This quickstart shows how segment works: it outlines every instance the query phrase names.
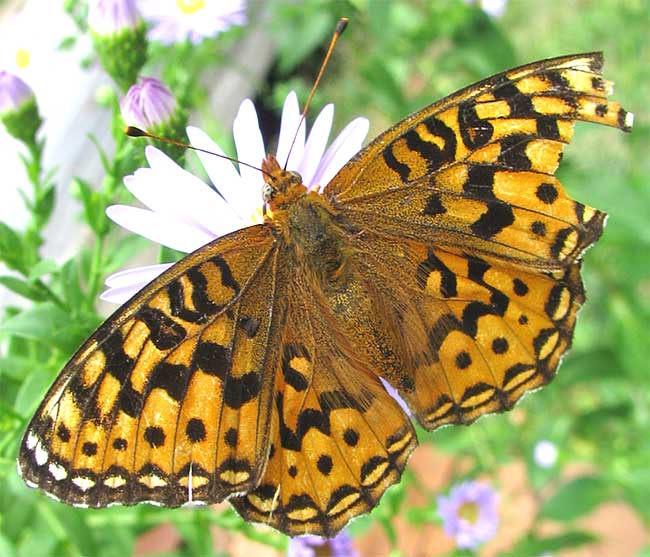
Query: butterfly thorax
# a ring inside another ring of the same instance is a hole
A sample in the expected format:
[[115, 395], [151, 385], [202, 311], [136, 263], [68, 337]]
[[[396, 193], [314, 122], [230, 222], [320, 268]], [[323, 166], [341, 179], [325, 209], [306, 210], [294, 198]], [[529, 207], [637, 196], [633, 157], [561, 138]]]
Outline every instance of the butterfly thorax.
[[264, 199], [270, 210], [266, 221], [271, 224], [288, 246], [295, 251], [295, 260], [301, 262], [305, 270], [327, 290], [345, 283], [345, 276], [350, 249], [345, 232], [337, 221], [337, 209], [323, 196], [314, 191], [309, 191], [298, 173], [282, 169], [274, 157], [270, 155], [262, 164], [265, 175]]

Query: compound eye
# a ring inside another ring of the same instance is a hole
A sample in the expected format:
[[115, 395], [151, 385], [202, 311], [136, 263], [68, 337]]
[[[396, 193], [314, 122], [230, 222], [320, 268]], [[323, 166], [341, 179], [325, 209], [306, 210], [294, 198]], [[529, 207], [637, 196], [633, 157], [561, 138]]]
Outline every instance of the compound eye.
[[294, 178], [302, 182], [302, 178], [300, 174], [298, 172], [294, 171], [289, 171], [290, 175]]
[[267, 203], [271, 200], [273, 192], [272, 188], [268, 183], [264, 183], [262, 190], [262, 197], [264, 202]]

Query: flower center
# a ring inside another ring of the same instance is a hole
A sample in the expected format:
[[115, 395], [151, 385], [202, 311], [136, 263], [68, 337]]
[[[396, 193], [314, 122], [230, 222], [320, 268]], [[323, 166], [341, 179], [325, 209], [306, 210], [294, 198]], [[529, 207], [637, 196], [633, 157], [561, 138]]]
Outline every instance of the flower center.
[[20, 47], [16, 52], [15, 58], [16, 64], [20, 68], [24, 69], [29, 65], [30, 61], [30, 55], [28, 51]]
[[464, 503], [459, 507], [458, 511], [458, 515], [462, 518], [466, 520], [471, 524], [475, 524], [478, 518], [479, 513], [479, 509], [477, 504], [473, 501], [469, 501]]
[[205, 0], [176, 0], [176, 4], [181, 11], [185, 14], [190, 15], [197, 12], [205, 7]]

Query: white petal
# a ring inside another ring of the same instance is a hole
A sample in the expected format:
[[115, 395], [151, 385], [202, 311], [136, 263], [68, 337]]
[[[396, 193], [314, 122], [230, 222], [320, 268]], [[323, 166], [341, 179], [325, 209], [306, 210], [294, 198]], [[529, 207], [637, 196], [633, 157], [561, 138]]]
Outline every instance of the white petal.
[[[303, 121], [298, 131], [298, 125], [300, 121], [300, 113], [298, 101], [296, 93], [291, 91], [285, 100], [282, 113], [277, 152], [276, 156], [281, 167], [293, 170], [297, 170], [303, 157], [305, 142], [305, 122]], [[295, 143], [291, 146], [295, 136], [296, 138]], [[296, 129], [298, 132], [296, 136]]]
[[143, 282], [141, 283], [136, 283], [126, 286], [114, 288], [108, 288], [102, 292], [99, 296], [100, 299], [106, 302], [121, 305], [125, 303], [129, 300], [149, 283]]
[[106, 278], [105, 283], [108, 288], [100, 294], [100, 299], [111, 303], [122, 304], [127, 301], [148, 284], [173, 265], [173, 263], [162, 264], [138, 267], [121, 271], [113, 274]]
[[315, 175], [313, 181], [314, 184], [319, 184], [321, 191], [344, 165], [359, 151], [368, 132], [369, 126], [369, 121], [365, 118], [359, 117], [348, 124], [337, 137], [327, 150]]
[[[262, 206], [261, 191], [242, 180], [233, 163], [225, 159], [205, 153], [197, 152], [200, 159], [211, 181], [226, 200], [233, 208], [242, 221], [242, 226], [250, 223], [251, 215], [257, 208]], [[204, 132], [198, 128], [190, 126], [187, 130], [188, 138], [193, 146], [218, 154], [223, 155], [223, 150]]]
[[172, 263], [164, 263], [155, 265], [141, 266], [122, 270], [106, 277], [105, 282], [106, 286], [111, 287], [121, 287], [136, 283], [146, 283], [150, 282], [174, 264]]
[[[245, 99], [242, 103], [233, 124], [233, 135], [237, 151], [238, 159], [259, 168], [266, 155], [263, 141], [256, 112], [253, 103], [249, 99]], [[259, 184], [260, 192], [263, 182], [262, 175], [260, 171], [242, 165], [240, 168], [240, 174], [243, 180], [248, 184], [250, 189], [253, 190], [255, 184]], [[244, 192], [248, 195], [248, 191]]]
[[307, 187], [311, 186], [313, 177], [320, 163], [327, 144], [332, 125], [334, 113], [334, 107], [332, 103], [325, 106], [316, 119], [310, 131], [305, 147], [302, 160], [298, 168], [298, 172], [302, 175], [303, 182]]
[[166, 216], [136, 207], [120, 205], [108, 206], [106, 212], [107, 216], [122, 227], [167, 247], [188, 253], [193, 251], [216, 238], [200, 228], [170, 216]]
[[223, 198], [197, 177], [180, 167], [170, 158], [161, 151], [150, 146], [144, 151], [151, 168], [149, 173], [146, 169], [139, 169], [125, 184], [142, 202], [154, 211], [167, 215], [172, 215], [179, 219], [198, 224], [216, 237], [242, 226], [242, 222]]

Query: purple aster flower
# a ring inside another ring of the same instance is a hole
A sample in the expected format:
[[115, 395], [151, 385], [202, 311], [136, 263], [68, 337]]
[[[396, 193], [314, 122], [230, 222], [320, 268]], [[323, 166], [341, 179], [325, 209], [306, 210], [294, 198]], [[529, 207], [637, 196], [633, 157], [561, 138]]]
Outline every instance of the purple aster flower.
[[132, 30], [139, 26], [143, 21], [134, 0], [95, 0], [90, 2], [87, 22], [90, 29], [95, 33], [99, 35], [106, 36], [118, 33], [124, 30]]
[[26, 102], [34, 98], [34, 94], [31, 88], [21, 79], [17, 76], [1, 69], [0, 74], [0, 114], [4, 114], [8, 112], [15, 112]]
[[179, 42], [187, 39], [196, 44], [205, 38], [212, 37], [234, 25], [242, 25], [246, 23], [245, 0], [140, 0], [140, 6], [145, 19], [152, 24], [149, 34], [150, 38], [168, 44]]
[[438, 496], [438, 512], [442, 519], [445, 532], [450, 536], [454, 538], [458, 547], [463, 548], [475, 549], [480, 544], [490, 539], [495, 535], [499, 521], [497, 510], [498, 499], [495, 490], [487, 484], [473, 481], [468, 481], [455, 486], [448, 497]]
[[358, 557], [358, 553], [353, 549], [351, 537], [343, 531], [336, 536], [330, 539], [309, 535], [292, 538], [289, 543], [287, 557]]
[[[241, 165], [238, 170], [230, 161], [204, 153], [198, 155], [210, 179], [221, 195], [197, 177], [183, 169], [154, 147], [146, 147], [145, 154], [150, 167], [140, 169], [124, 179], [124, 184], [148, 209], [119, 205], [108, 207], [107, 215], [123, 227], [168, 247], [188, 253], [229, 232], [263, 221], [262, 189], [264, 182], [260, 171]], [[276, 156], [282, 166], [287, 159], [287, 169], [300, 172], [305, 186], [320, 192], [348, 160], [359, 151], [370, 125], [366, 118], [357, 118], [348, 124], [327, 149], [334, 113], [333, 105], [327, 105], [316, 118], [308, 136], [304, 121], [300, 126], [296, 141], [289, 155], [289, 149], [300, 120], [300, 111], [296, 95], [291, 91], [284, 104]], [[267, 155], [254, 105], [248, 98], [241, 105], [232, 127], [238, 160], [258, 167]], [[108, 289], [101, 295], [102, 299], [115, 303], [123, 303], [172, 264], [162, 264], [121, 271], [107, 278]], [[201, 129], [190, 127], [186, 130], [193, 146], [219, 154], [224, 152]]]
[[558, 457], [558, 450], [555, 444], [547, 440], [541, 440], [534, 447], [533, 457], [536, 464], [542, 468], [550, 468], [554, 466]]
[[122, 117], [127, 124], [138, 127], [144, 130], [150, 131], [170, 122], [177, 108], [177, 103], [169, 89], [158, 79], [150, 77], [143, 77], [135, 84], [130, 87], [120, 104]]

